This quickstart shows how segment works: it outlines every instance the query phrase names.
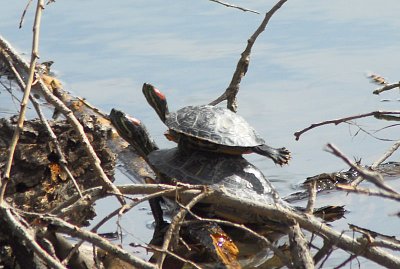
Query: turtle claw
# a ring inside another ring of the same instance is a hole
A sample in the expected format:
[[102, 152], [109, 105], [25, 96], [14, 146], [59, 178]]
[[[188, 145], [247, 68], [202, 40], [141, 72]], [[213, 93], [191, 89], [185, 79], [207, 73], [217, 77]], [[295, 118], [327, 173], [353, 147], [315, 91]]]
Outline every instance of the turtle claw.
[[267, 145], [261, 145], [253, 148], [253, 152], [267, 157], [273, 160], [275, 164], [277, 164], [281, 166], [287, 164], [291, 158], [291, 154], [289, 150], [288, 150], [284, 147], [276, 149], [271, 147]]

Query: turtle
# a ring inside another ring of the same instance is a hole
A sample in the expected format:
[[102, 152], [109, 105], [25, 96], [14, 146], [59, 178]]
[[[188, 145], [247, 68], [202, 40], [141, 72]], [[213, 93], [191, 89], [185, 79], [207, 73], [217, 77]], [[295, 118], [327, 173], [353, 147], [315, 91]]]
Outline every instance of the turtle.
[[180, 183], [185, 183], [195, 185], [207, 185], [213, 188], [223, 188], [228, 194], [245, 199], [256, 200], [262, 203], [270, 204], [274, 204], [278, 203], [284, 206], [288, 204], [281, 199], [278, 193], [270, 182], [259, 169], [248, 161], [241, 155], [231, 155], [222, 153], [197, 150], [186, 148], [175, 147], [170, 149], [159, 149], [155, 143], [151, 138], [144, 124], [138, 119], [128, 116], [123, 112], [112, 108], [110, 115], [110, 120], [122, 138], [131, 144], [137, 151], [149, 164], [158, 175], [161, 175], [161, 183], [171, 184]]
[[188, 106], [182, 108], [173, 113], [169, 111], [165, 95], [151, 84], [144, 83], [142, 90], [145, 97], [148, 102], [154, 109], [162, 121], [169, 129], [166, 133], [166, 137], [170, 140], [176, 142], [180, 146], [190, 147], [197, 150], [210, 151], [234, 155], [240, 155], [250, 153], [256, 153], [268, 157], [273, 160], [275, 164], [282, 165], [287, 164], [291, 157], [290, 153], [285, 147], [279, 148], [274, 148], [266, 145], [264, 140], [250, 124], [242, 117], [225, 108], [210, 105]]
[[[176, 147], [169, 149], [159, 149], [156, 144], [151, 138], [145, 126], [141, 121], [126, 114], [116, 109], [112, 109], [109, 118], [121, 137], [127, 141], [148, 163], [156, 173], [160, 183], [173, 184], [184, 183], [194, 185], [205, 185], [211, 188], [223, 188], [226, 194], [255, 201], [271, 204], [280, 203], [284, 206], [288, 204], [282, 200], [275, 189], [261, 171], [240, 155], [228, 155], [223, 153], [202, 151], [185, 148]], [[207, 203], [199, 202], [191, 211], [204, 217], [216, 217], [256, 227], [260, 230], [267, 231], [269, 238], [282, 234], [286, 227], [276, 220], [261, 218], [257, 215], [240, 212], [232, 207], [222, 206], [217, 203]], [[209, 229], [209, 225], [216, 225], [216, 223], [201, 222], [183, 230], [190, 233], [188, 238], [199, 246], [205, 247], [205, 254], [210, 256], [214, 255], [215, 247], [210, 241], [216, 233]], [[255, 244], [254, 239], [248, 238], [241, 233], [239, 235], [234, 232], [232, 234], [242, 244]], [[269, 250], [258, 242], [252, 249], [257, 252], [263, 257], [268, 257]], [[177, 205], [172, 204], [167, 198], [163, 200], [175, 210]], [[230, 241], [230, 232], [227, 236], [224, 241]], [[229, 228], [224, 226], [221, 231]], [[232, 233], [232, 228], [228, 229]]]

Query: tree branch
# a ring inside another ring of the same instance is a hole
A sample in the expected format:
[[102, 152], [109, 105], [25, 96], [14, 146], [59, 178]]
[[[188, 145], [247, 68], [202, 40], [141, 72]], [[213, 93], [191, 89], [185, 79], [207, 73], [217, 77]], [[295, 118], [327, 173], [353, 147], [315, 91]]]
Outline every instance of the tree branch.
[[11, 212], [11, 209], [4, 201], [1, 207], [0, 205], [0, 210], [3, 220], [6, 221], [12, 231], [22, 240], [27, 244], [29, 248], [31, 248], [34, 252], [36, 254], [42, 259], [50, 266], [53, 268], [64, 269], [66, 268], [57, 260], [52, 257], [40, 247], [40, 245], [36, 242], [34, 237], [31, 233], [32, 231], [23, 225], [17, 220], [15, 218]]
[[379, 117], [383, 115], [400, 115], [400, 111], [375, 111], [367, 113], [366, 113], [347, 117], [336, 119], [324, 121], [317, 123], [312, 124], [308, 127], [294, 133], [296, 140], [299, 140], [300, 136], [304, 133], [314, 128], [325, 125], [332, 124], [336, 125], [352, 120], [360, 118], [368, 117], [372, 116], [377, 117]]
[[217, 0], [209, 0], [209, 1], [217, 3], [227, 7], [233, 8], [241, 10], [245, 12], [252, 12], [250, 13], [261, 14], [257, 11], [245, 8], [231, 4], [229, 4], [229, 3]]
[[241, 80], [246, 74], [250, 61], [250, 56], [252, 48], [255, 42], [258, 37], [265, 29], [270, 19], [273, 15], [287, 0], [281, 0], [268, 12], [267, 12], [262, 22], [252, 36], [248, 39], [246, 48], [242, 53], [231, 81], [229, 86], [222, 95], [215, 100], [210, 103], [210, 105], [216, 105], [224, 100], [228, 100], [227, 108], [234, 112], [238, 111], [237, 110], [237, 105], [236, 96], [239, 90]]
[[139, 268], [148, 269], [157, 269], [157, 267], [150, 263], [142, 260], [138, 258], [126, 251], [112, 244], [105, 239], [94, 233], [86, 231], [63, 220], [55, 217], [49, 216], [44, 215], [41, 220], [49, 224], [49, 228], [54, 228], [57, 232], [65, 233], [71, 236], [77, 237], [89, 242], [97, 246], [114, 255], [122, 260], [126, 261]]
[[3, 176], [1, 181], [0, 200], [0, 205], [3, 203], [6, 187], [10, 179], [10, 175], [12, 163], [15, 151], [19, 138], [20, 132], [22, 131], [25, 118], [25, 115], [27, 106], [34, 77], [36, 62], [38, 57], [39, 41], [40, 27], [41, 16], [43, 8], [44, 2], [43, 0], [38, 0], [37, 5], [34, 24], [33, 29], [33, 36], [31, 58], [29, 70], [29, 74], [21, 104], [20, 105], [20, 111], [18, 120], [17, 127], [14, 132], [11, 143], [8, 150], [8, 157]]

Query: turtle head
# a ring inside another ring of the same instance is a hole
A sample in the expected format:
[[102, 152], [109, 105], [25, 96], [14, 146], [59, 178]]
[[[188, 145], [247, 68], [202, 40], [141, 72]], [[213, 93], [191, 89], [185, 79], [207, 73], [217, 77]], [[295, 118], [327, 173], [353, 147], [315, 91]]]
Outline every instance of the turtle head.
[[142, 124], [140, 120], [134, 118], [127, 115], [123, 112], [116, 109], [112, 109], [109, 118], [113, 125], [116, 129], [120, 136], [130, 144], [141, 156], [145, 158], [149, 153], [158, 148], [153, 141], [150, 136], [144, 124]]
[[164, 94], [152, 85], [150, 84], [144, 83], [142, 90], [145, 97], [147, 101], [153, 108], [157, 113], [161, 120], [165, 123], [166, 117], [166, 116], [169, 112], [166, 98]]

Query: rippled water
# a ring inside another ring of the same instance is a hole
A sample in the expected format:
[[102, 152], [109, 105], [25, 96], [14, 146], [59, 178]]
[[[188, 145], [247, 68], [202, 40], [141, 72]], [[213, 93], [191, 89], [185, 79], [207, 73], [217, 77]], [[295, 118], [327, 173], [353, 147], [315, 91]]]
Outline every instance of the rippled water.
[[[348, 169], [343, 162], [322, 149], [327, 142], [334, 143], [349, 156], [360, 158], [367, 164], [378, 158], [393, 142], [379, 141], [362, 132], [353, 138], [358, 128], [346, 125], [320, 127], [303, 135], [297, 142], [292, 134], [314, 122], [377, 110], [396, 110], [399, 105], [399, 101], [381, 102], [382, 98], [395, 100], [399, 98], [398, 91], [377, 96], [371, 94], [376, 87], [366, 79], [365, 74], [372, 71], [387, 77], [390, 82], [398, 80], [398, 70], [400, 38], [400, 19], [398, 15], [400, 4], [397, 0], [374, 1], [370, 0], [340, 1], [289, 1], [272, 18], [266, 30], [257, 41], [253, 49], [249, 70], [242, 82], [239, 94], [239, 113], [247, 119], [272, 146], [285, 146], [292, 151], [293, 159], [289, 167], [278, 167], [264, 157], [248, 156], [249, 160], [261, 168], [283, 195], [292, 192], [293, 186], [310, 176], [320, 173]], [[247, 40], [261, 22], [263, 16], [226, 8], [205, 0], [187, 1], [133, 1], [121, 0], [113, 4], [106, 0], [88, 1], [56, 1], [45, 9], [41, 29], [40, 57], [42, 61], [55, 60], [54, 68], [68, 89], [106, 111], [116, 107], [143, 120], [160, 146], [173, 146], [163, 138], [164, 127], [141, 94], [141, 85], [145, 82], [153, 83], [167, 94], [170, 110], [191, 104], [204, 104], [219, 96], [229, 83], [234, 69]], [[319, 198], [320, 204], [346, 204], [351, 212], [345, 221], [337, 223], [338, 227], [346, 227], [347, 222], [398, 236], [397, 219], [387, 215], [398, 212], [396, 204], [362, 196], [333, 193]], [[22, 52], [30, 54], [33, 8], [28, 12], [24, 26], [20, 31], [17, 27], [26, 1], [10, 2], [1, 6], [0, 33]], [[0, 92], [0, 117], [8, 116], [15, 108], [5, 91]], [[240, 5], [263, 12], [270, 9], [273, 1], [234, 1]], [[357, 121], [364, 128], [374, 131], [386, 125], [371, 119]], [[375, 135], [383, 138], [398, 139], [398, 133], [393, 127]], [[104, 205], [104, 211], [108, 213], [109, 205]], [[392, 159], [398, 161], [398, 152]], [[139, 221], [134, 227], [143, 227]], [[151, 231], [141, 230], [148, 236]], [[128, 222], [138, 222], [129, 218]]]

